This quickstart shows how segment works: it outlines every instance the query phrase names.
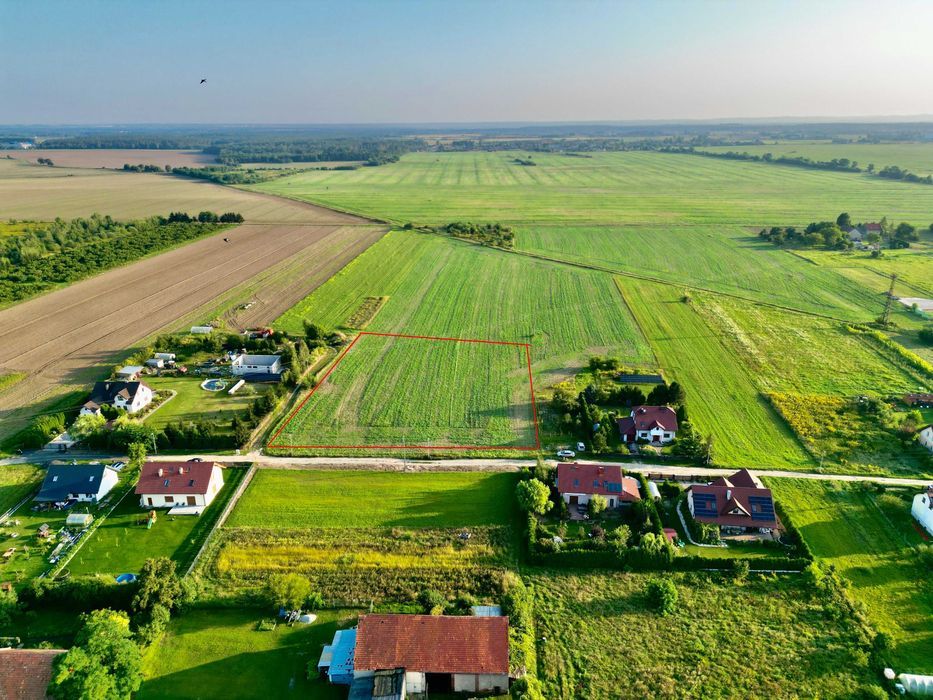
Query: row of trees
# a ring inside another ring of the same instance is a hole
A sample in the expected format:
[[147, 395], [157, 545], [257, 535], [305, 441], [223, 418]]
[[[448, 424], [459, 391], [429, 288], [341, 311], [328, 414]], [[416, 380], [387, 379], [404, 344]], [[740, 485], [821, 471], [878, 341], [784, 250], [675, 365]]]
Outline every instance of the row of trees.
[[198, 215], [193, 217], [185, 212], [171, 212], [168, 217], [159, 217], [159, 221], [164, 224], [179, 223], [221, 223], [225, 224], [234, 223], [242, 223], [245, 219], [240, 213], [234, 212], [226, 212], [219, 215], [214, 212], [208, 210], [199, 212]]
[[[43, 292], [57, 285], [70, 283], [163, 249], [201, 237], [213, 231], [223, 218], [208, 212], [201, 212], [209, 217], [204, 221], [176, 213], [167, 217], [157, 217], [129, 222], [118, 222], [109, 217], [94, 216], [65, 222], [59, 219], [51, 223], [31, 225], [21, 233], [4, 237], [0, 246], [0, 303], [16, 302]], [[239, 214], [227, 213], [225, 223], [237, 218]]]
[[692, 147], [666, 149], [667, 152], [688, 153], [713, 158], [746, 161], [774, 163], [812, 169], [851, 172], [862, 172], [857, 162], [844, 158], [833, 159], [826, 161], [819, 161], [801, 156], [775, 156], [771, 153], [765, 153], [761, 155], [735, 151], [719, 152], [697, 150]]
[[512, 249], [514, 241], [514, 235], [510, 227], [497, 222], [493, 223], [480, 224], [471, 222], [453, 222], [439, 228], [445, 233], [452, 236], [468, 239], [486, 245]]
[[[125, 162], [121, 170], [129, 172], [143, 172], [158, 173], [163, 172], [163, 167], [152, 164], [140, 164], [132, 165]], [[167, 164], [164, 168], [164, 172], [170, 172], [172, 167]]]

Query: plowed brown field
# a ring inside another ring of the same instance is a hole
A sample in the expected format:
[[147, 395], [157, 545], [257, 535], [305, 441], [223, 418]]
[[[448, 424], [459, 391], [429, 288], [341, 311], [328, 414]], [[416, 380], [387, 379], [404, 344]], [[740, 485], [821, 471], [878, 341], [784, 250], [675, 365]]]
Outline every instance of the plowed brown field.
[[80, 168], [122, 168], [124, 164], [138, 165], [139, 164], [163, 166], [190, 166], [195, 167], [215, 164], [216, 160], [213, 156], [190, 150], [119, 149], [41, 149], [37, 150], [0, 150], [0, 158], [10, 157], [35, 164], [38, 158], [49, 158], [57, 166]]
[[[0, 311], [0, 371], [23, 371], [29, 376], [0, 395], [0, 439], [20, 429], [49, 399], [96, 379], [128, 348], [156, 332], [195, 319], [202, 321], [249, 300], [255, 303], [239, 320], [234, 312], [229, 318], [250, 324], [267, 323], [318, 286], [379, 238], [385, 229], [361, 218], [293, 201], [203, 183], [158, 176], [88, 171], [64, 180], [64, 189], [56, 186], [60, 179], [45, 175], [52, 170], [23, 165], [30, 171], [22, 177], [4, 178], [0, 167], [0, 218], [47, 218], [75, 216], [97, 211], [122, 218], [179, 210], [239, 210], [248, 219], [245, 224], [159, 255], [118, 268]], [[7, 196], [12, 191], [22, 194], [33, 187], [28, 205], [20, 196]]]

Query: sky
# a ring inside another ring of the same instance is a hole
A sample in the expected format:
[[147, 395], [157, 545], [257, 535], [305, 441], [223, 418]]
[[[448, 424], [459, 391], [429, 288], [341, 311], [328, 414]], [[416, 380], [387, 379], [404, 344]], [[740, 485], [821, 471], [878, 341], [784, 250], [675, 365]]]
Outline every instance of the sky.
[[810, 0], [582, 1], [468, 0], [349, 0], [317, 2], [218, 0], [80, 0], [0, 0], [0, 124], [265, 123], [298, 124], [607, 121], [803, 117], [933, 115], [933, 0], [864, 1]]

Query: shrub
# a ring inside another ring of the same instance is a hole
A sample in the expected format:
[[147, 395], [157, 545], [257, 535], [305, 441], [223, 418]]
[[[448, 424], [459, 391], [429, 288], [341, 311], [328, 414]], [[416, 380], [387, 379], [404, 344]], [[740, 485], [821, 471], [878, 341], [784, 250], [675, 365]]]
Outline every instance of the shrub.
[[588, 513], [592, 516], [596, 516], [604, 512], [608, 506], [606, 498], [597, 494], [591, 497], [588, 503]]
[[544, 484], [536, 479], [520, 481], [516, 487], [516, 495], [520, 508], [531, 513], [543, 514], [550, 509], [550, 489]]
[[311, 585], [307, 578], [295, 573], [290, 574], [276, 574], [270, 577], [268, 585], [268, 594], [274, 604], [278, 606], [290, 609], [299, 609], [311, 595]]
[[678, 598], [678, 593], [676, 587], [673, 582], [668, 579], [653, 579], [647, 584], [646, 593], [649, 604], [652, 609], [663, 616], [670, 615], [675, 611]]
[[748, 561], [744, 559], [738, 558], [733, 560], [731, 568], [733, 579], [737, 582], [742, 582], [746, 580], [748, 576], [750, 568]]
[[425, 589], [418, 595], [418, 601], [422, 606], [426, 613], [433, 614], [433, 610], [444, 607], [446, 603], [444, 596], [436, 590], [429, 589]]

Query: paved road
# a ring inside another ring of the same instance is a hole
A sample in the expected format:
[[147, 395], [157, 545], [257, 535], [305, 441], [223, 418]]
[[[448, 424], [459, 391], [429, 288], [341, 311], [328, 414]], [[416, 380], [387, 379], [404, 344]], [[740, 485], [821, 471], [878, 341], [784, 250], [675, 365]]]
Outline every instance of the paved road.
[[[535, 461], [530, 459], [470, 459], [420, 460], [389, 457], [318, 457], [310, 458], [269, 456], [252, 452], [244, 455], [214, 455], [202, 453], [187, 455], [151, 455], [149, 459], [163, 461], [180, 461], [195, 457], [227, 464], [242, 463], [247, 464], [254, 463], [261, 468], [288, 469], [313, 469], [338, 467], [344, 469], [391, 471], [512, 471], [534, 465]], [[895, 486], [925, 486], [931, 483], [931, 479], [885, 477], [881, 476], [804, 473], [782, 470], [752, 470], [757, 474], [768, 477], [808, 479], [826, 481], [863, 482], [878, 483]], [[634, 462], [600, 462], [620, 466], [629, 471], [682, 478], [695, 476], [705, 478], [733, 474], [735, 469], [712, 468], [650, 464]], [[59, 453], [39, 451], [0, 461], [0, 465], [27, 462], [43, 462], [64, 458]], [[114, 459], [114, 454], [73, 452], [63, 456], [68, 459]], [[547, 460], [552, 466], [558, 462]]]

